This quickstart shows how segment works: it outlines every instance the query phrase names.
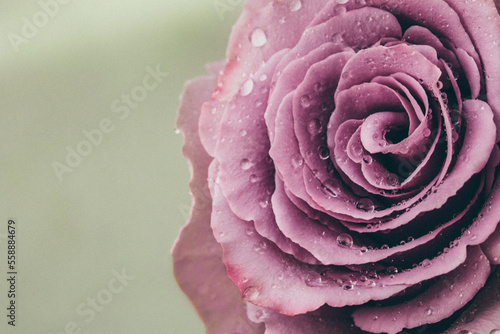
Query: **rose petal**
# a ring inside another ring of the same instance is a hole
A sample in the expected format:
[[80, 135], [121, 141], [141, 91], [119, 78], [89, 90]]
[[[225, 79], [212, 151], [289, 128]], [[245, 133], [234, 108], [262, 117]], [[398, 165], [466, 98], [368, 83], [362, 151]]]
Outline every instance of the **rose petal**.
[[185, 138], [184, 153], [191, 163], [192, 171], [192, 177], [190, 185], [194, 198], [194, 204], [188, 224], [183, 228], [172, 250], [174, 267], [174, 273], [178, 283], [192, 301], [207, 329], [207, 333], [218, 333], [237, 330], [241, 332], [250, 334], [263, 333], [263, 328], [248, 320], [245, 307], [239, 296], [237, 289], [227, 277], [225, 267], [222, 261], [222, 250], [213, 237], [209, 222], [211, 213], [211, 200], [207, 185], [207, 179], [208, 165], [211, 159], [202, 146], [197, 131], [197, 122], [202, 102], [210, 97], [210, 90], [215, 84], [215, 77], [206, 77], [191, 81], [186, 86], [182, 99], [177, 126], [184, 134]]
[[330, 334], [334, 333], [351, 334], [363, 334], [364, 332], [352, 326], [352, 321], [348, 315], [348, 311], [344, 309], [336, 309], [326, 306], [324, 306], [315, 311], [309, 313], [293, 316], [287, 316], [274, 311], [262, 308], [249, 303], [248, 310], [249, 318], [258, 323], [264, 321], [266, 329], [266, 334], [281, 334], [285, 333], [290, 334]]
[[485, 287], [478, 293], [473, 302], [463, 313], [459, 319], [447, 330], [443, 334], [466, 333], [474, 333], [497, 334], [500, 329], [500, 272], [498, 268], [491, 276]]
[[390, 306], [374, 307], [362, 307], [353, 312], [354, 323], [362, 329], [374, 333], [381, 333], [396, 334], [404, 328], [414, 328], [426, 324], [435, 323], [449, 317], [471, 300], [487, 280], [490, 272], [490, 264], [478, 246], [469, 249], [466, 261], [455, 270], [441, 277], [422, 293], [411, 299]]
[[[350, 289], [349, 274], [360, 275], [342, 267], [325, 267], [333, 277], [325, 281], [318, 272], [324, 266], [313, 266], [302, 263], [280, 251], [274, 244], [268, 242], [256, 233], [248, 235], [244, 232], [254, 224], [241, 220], [233, 214], [216, 184], [213, 195], [213, 203], [212, 226], [216, 239], [222, 246], [224, 250], [223, 260], [228, 270], [228, 276], [239, 288], [243, 299], [259, 306], [273, 309], [287, 315], [295, 315], [315, 310], [326, 303], [334, 307], [365, 303], [371, 299], [378, 300], [387, 298], [403, 290], [408, 284], [399, 284], [384, 287], [358, 286], [354, 289]], [[255, 250], [256, 245], [261, 248], [263, 242], [267, 244], [263, 253]], [[339, 285], [335, 280], [344, 278], [346, 282]]]
[[[500, 129], [500, 64], [497, 59], [500, 59], [500, 18], [498, 14], [498, 4], [491, 1], [478, 2], [476, 5], [472, 6], [465, 0], [445, 0], [454, 9], [463, 21], [463, 26], [466, 27], [478, 51], [481, 55], [481, 60], [486, 80], [487, 99], [493, 111], [495, 125]], [[462, 47], [464, 50], [478, 62], [468, 48]], [[500, 138], [500, 130], [497, 133], [497, 142]], [[453, 43], [457, 46], [460, 45]]]

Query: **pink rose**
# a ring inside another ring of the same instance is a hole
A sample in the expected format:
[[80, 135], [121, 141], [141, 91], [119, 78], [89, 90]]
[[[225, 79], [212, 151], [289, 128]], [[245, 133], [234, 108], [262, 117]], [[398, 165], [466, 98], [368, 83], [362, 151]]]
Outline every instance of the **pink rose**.
[[196, 79], [187, 84], [179, 113], [178, 126], [185, 136], [184, 152], [191, 164], [194, 202], [191, 218], [182, 231], [173, 251], [175, 272], [179, 284], [192, 301], [206, 325], [207, 333], [444, 333], [477, 334], [500, 333], [500, 279], [496, 265], [500, 263], [500, 189], [496, 178], [500, 157], [500, 23], [499, 0], [249, 0], [231, 36], [225, 66], [210, 65], [211, 76]]

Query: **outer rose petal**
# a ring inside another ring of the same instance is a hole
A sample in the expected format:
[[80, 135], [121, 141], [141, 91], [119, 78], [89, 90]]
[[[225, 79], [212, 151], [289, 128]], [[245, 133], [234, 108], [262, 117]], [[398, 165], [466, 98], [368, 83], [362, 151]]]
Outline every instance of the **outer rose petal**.
[[247, 318], [245, 306], [240, 297], [237, 289], [227, 277], [226, 269], [222, 261], [222, 250], [215, 240], [210, 227], [211, 201], [207, 184], [208, 166], [211, 160], [201, 144], [198, 133], [197, 126], [202, 102], [209, 99], [211, 90], [215, 85], [215, 77], [200, 78], [193, 80], [186, 85], [183, 95], [177, 123], [179, 129], [183, 131], [185, 138], [184, 153], [191, 163], [192, 171], [192, 177], [190, 185], [194, 198], [194, 204], [188, 224], [183, 228], [173, 248], [174, 273], [178, 283], [191, 300], [205, 324], [207, 333], [217, 334], [234, 331], [247, 334], [263, 333], [263, 327], [252, 322]]
[[271, 310], [248, 304], [248, 314], [250, 319], [258, 323], [265, 322], [266, 326], [266, 330], [265, 334], [332, 334], [360, 334], [367, 333], [351, 325], [352, 321], [345, 309], [335, 309], [324, 306], [313, 312], [290, 317]]
[[455, 323], [445, 332], [442, 334], [449, 334], [462, 333], [463, 330], [466, 333], [497, 334], [500, 329], [500, 271], [498, 268], [495, 273], [492, 274], [484, 289], [479, 292], [474, 301]]

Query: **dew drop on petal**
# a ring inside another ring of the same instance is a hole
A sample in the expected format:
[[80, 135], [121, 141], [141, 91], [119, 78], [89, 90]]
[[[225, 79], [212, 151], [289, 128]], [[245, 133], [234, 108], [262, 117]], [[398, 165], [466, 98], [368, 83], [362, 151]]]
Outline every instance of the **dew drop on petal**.
[[386, 269], [386, 273], [390, 275], [393, 275], [398, 273], [398, 269], [394, 266], [391, 266]]
[[425, 259], [421, 262], [421, 266], [425, 268], [430, 267], [432, 263], [431, 260], [427, 259]]
[[356, 208], [363, 211], [369, 212], [374, 211], [375, 207], [373, 202], [371, 199], [367, 198], [361, 198], [356, 204]]
[[387, 183], [390, 186], [394, 186], [394, 187], [399, 185], [399, 180], [396, 174], [391, 173], [386, 177]]
[[352, 290], [354, 288], [354, 284], [351, 282], [347, 282], [345, 283], [344, 283], [342, 287], [344, 291], [345, 290]]
[[293, 156], [291, 161], [292, 165], [294, 168], [298, 168], [298, 167], [302, 166], [304, 161], [301, 155], [299, 154], [297, 154]]
[[350, 1], [348, 0], [336, 0], [336, 3], [341, 4], [345, 4]]
[[264, 209], [265, 207], [266, 209], [269, 205], [269, 201], [267, 199], [263, 199], [259, 201], [259, 206]]
[[289, 8], [291, 12], [294, 12], [299, 10], [302, 6], [302, 2], [299, 0], [291, 0], [289, 3]]
[[475, 318], [475, 311], [473, 310], [471, 311], [467, 311], [463, 313], [461, 318], [464, 323], [468, 323], [472, 322]]
[[457, 333], [459, 334], [473, 334], [471, 331], [467, 330], [461, 330], [461, 331]]
[[330, 151], [328, 147], [324, 146], [320, 146], [318, 152], [319, 150], [319, 157], [323, 160], [325, 160], [329, 158], [330, 156]]
[[301, 107], [302, 106], [303, 108], [307, 108], [311, 106], [311, 100], [310, 96], [306, 95], [305, 95], [300, 98]]
[[247, 79], [242, 85], [240, 89], [240, 95], [243, 96], [247, 96], [253, 91], [254, 85], [254, 81], [251, 79]]
[[261, 47], [267, 43], [267, 37], [264, 31], [260, 28], [255, 28], [257, 29], [253, 30], [250, 36], [250, 40], [252, 45], [256, 47]]
[[431, 134], [431, 130], [429, 128], [425, 128], [427, 129], [424, 129], [423, 133], [424, 137], [428, 138], [428, 136], [429, 138]]
[[331, 41], [336, 44], [339, 44], [343, 42], [343, 38], [341, 34], [339, 33], [334, 33], [331, 38]]
[[488, 334], [500, 334], [500, 329], [494, 329]]
[[317, 135], [321, 130], [321, 123], [319, 119], [315, 118], [313, 118], [308, 124], [308, 130], [311, 135]]
[[334, 197], [337, 197], [341, 191], [341, 187], [339, 181], [334, 179], [328, 179], [323, 182], [323, 183], [322, 187], [325, 192], [326, 195]]
[[432, 314], [432, 310], [433, 309], [429, 308], [425, 310], [425, 314], [428, 316], [430, 316]]
[[256, 287], [249, 287], [244, 290], [242, 295], [243, 299], [248, 300], [246, 301], [251, 301], [256, 300], [259, 295], [260, 294]]
[[252, 163], [247, 159], [245, 158], [240, 161], [240, 165], [243, 170], [248, 170], [250, 167], [251, 169]]
[[343, 234], [338, 235], [337, 240], [338, 244], [345, 247], [350, 248], [352, 247], [353, 243], [353, 239], [350, 235], [346, 233], [341, 233]]
[[363, 162], [367, 164], [371, 164], [373, 162], [373, 158], [369, 155], [365, 155], [364, 157], [363, 155]]

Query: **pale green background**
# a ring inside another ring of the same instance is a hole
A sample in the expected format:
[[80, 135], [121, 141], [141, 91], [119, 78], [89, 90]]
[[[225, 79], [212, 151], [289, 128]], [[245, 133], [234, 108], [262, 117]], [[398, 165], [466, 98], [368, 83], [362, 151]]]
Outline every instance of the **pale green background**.
[[[100, 0], [72, 1], [61, 5], [57, 12], [17, 53], [9, 40], [9, 34], [22, 35], [23, 17], [31, 21], [41, 9], [38, 0], [1, 1], [0, 13], [0, 333], [64, 333], [67, 323], [75, 322], [83, 333], [181, 333], [203, 333], [204, 329], [195, 312], [174, 281], [170, 252], [178, 231], [186, 219], [191, 199], [187, 188], [189, 169], [180, 152], [182, 137], [173, 131], [179, 95], [185, 80], [205, 73], [204, 62], [222, 60], [231, 26], [241, 11], [241, 1], [231, 1], [236, 7], [220, 16], [214, 6], [218, 2], [227, 4], [228, 0]], [[17, 222], [18, 271], [17, 326], [12, 328], [6, 324], [7, 291], [6, 280], [6, 225], [9, 218]], [[74, 149], [85, 138], [81, 131], [95, 129], [104, 118], [110, 118], [115, 127], [72, 172], [64, 174], [60, 183], [52, 167], [53, 162], [65, 163], [67, 146]], [[156, 68], [157, 64], [169, 76], [123, 121], [109, 108], [112, 102], [142, 83], [147, 67]], [[104, 291], [113, 277], [112, 270], [120, 271], [136, 277], [90, 322], [76, 312], [78, 305]]]

